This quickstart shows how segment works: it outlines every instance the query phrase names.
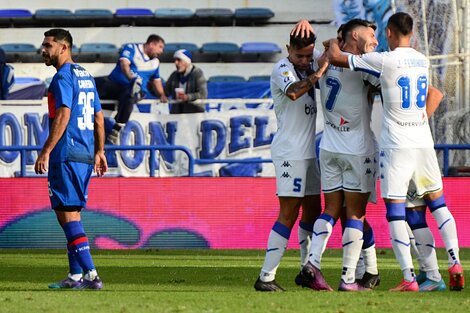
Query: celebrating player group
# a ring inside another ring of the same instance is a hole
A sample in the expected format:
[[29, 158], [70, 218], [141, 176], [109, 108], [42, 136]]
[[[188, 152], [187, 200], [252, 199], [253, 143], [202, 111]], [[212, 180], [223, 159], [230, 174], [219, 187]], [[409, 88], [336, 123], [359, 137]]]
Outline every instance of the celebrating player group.
[[[337, 38], [324, 42], [324, 53], [315, 48], [315, 34], [307, 20], [300, 21], [291, 33], [287, 57], [279, 61], [274, 67], [271, 77], [271, 87], [278, 127], [271, 149], [276, 173], [276, 191], [280, 204], [280, 214], [269, 235], [264, 264], [254, 286], [257, 291], [284, 291], [274, 277], [302, 205], [302, 218], [299, 224], [299, 240], [301, 252], [300, 271], [295, 280], [296, 284], [316, 290], [333, 290], [321, 273], [321, 258], [336, 221], [340, 218], [342, 227], [343, 265], [338, 291], [370, 291], [380, 284], [373, 232], [366, 218], [367, 202], [375, 202], [376, 178], [380, 176], [380, 191], [385, 203], [392, 247], [404, 278], [392, 291], [439, 291], [448, 289], [439, 271], [433, 236], [426, 223], [425, 214], [428, 207], [436, 221], [448, 255], [449, 289], [458, 291], [464, 288], [464, 278], [459, 256], [459, 248], [455, 221], [444, 200], [442, 179], [436, 156], [428, 119], [439, 105], [444, 94], [429, 84], [429, 62], [423, 54], [411, 48], [410, 42], [413, 32], [413, 19], [408, 13], [400, 12], [390, 17], [385, 31], [390, 52], [373, 52], [378, 44], [375, 34], [376, 25], [366, 20], [353, 19], [340, 27]], [[316, 116], [315, 86], [319, 87], [324, 121], [324, 132], [321, 140], [318, 166], [314, 140]], [[376, 94], [380, 94], [383, 108], [383, 118], [379, 145], [370, 127], [373, 101]], [[414, 272], [411, 251], [418, 257], [419, 275]], [[324, 192], [325, 207], [322, 213], [319, 199], [320, 189]]]

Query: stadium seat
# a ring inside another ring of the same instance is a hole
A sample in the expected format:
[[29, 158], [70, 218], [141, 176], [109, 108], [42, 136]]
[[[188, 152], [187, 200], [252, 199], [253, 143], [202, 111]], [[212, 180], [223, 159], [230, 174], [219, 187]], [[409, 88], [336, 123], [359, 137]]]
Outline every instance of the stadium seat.
[[173, 62], [173, 56], [174, 52], [180, 49], [185, 49], [189, 51], [193, 54], [193, 60], [194, 62], [198, 62], [199, 56], [199, 49], [197, 45], [193, 43], [182, 42], [180, 43], [166, 43], [165, 45], [164, 52], [159, 58], [161, 62]]
[[106, 9], [79, 9], [75, 10], [76, 25], [83, 26], [87, 26], [91, 27], [100, 26], [108, 26], [112, 24], [113, 18], [113, 14], [110, 10]]
[[233, 18], [234, 14], [231, 9], [223, 8], [199, 8], [201, 9], [196, 9], [195, 13], [196, 23], [199, 25], [219, 26], [232, 25], [233, 23]]
[[117, 61], [118, 57], [118, 50], [117, 46], [111, 43], [85, 43], [80, 46], [79, 53], [77, 57], [77, 62], [98, 62], [113, 63]]
[[238, 45], [234, 43], [226, 42], [213, 42], [209, 43], [204, 43], [201, 48], [200, 62], [215, 62], [219, 61], [228, 62], [235, 62], [239, 60], [240, 53], [240, 49]]
[[3, 26], [7, 26], [12, 27], [16, 25], [31, 23], [33, 15], [32, 14], [29, 10], [25, 9], [0, 9], [0, 25]]
[[281, 49], [276, 43], [264, 42], [248, 42], [242, 44], [240, 50], [243, 60], [247, 62], [272, 62], [276, 61], [276, 57], [281, 53]]
[[115, 17], [119, 24], [128, 24], [133, 26], [138, 25], [152, 25], [155, 17], [154, 13], [150, 9], [144, 8], [118, 8], [115, 12]]
[[266, 81], [270, 81], [270, 76], [268, 75], [253, 75], [248, 78], [248, 82], [253, 82]]
[[180, 26], [182, 25], [186, 25], [191, 22], [194, 16], [194, 12], [192, 10], [185, 8], [161, 8], [155, 10], [156, 23], [159, 25], [170, 25], [174, 26], [176, 25]]
[[75, 16], [71, 10], [67, 9], [39, 9], [35, 11], [34, 17], [37, 26], [46, 26], [50, 27], [59, 26], [70, 26], [74, 20]]
[[235, 10], [234, 15], [236, 25], [254, 25], [258, 24], [265, 23], [271, 18], [275, 15], [273, 11], [268, 8], [240, 8]]
[[211, 83], [235, 83], [246, 82], [246, 80], [243, 76], [233, 75], [217, 75], [209, 77], [208, 82]]
[[42, 62], [42, 58], [38, 52], [38, 48], [31, 44], [23, 43], [9, 43], [0, 45], [0, 46], [4, 51], [6, 55], [6, 63], [27, 62]]

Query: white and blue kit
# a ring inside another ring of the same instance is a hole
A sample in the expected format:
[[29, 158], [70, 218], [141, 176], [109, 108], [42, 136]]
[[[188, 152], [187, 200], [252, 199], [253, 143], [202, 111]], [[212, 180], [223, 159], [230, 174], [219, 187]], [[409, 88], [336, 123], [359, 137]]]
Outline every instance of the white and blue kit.
[[142, 79], [142, 90], [146, 94], [150, 94], [147, 86], [150, 81], [154, 79], [161, 79], [159, 71], [160, 62], [158, 58], [150, 58], [144, 53], [143, 44], [129, 43], [123, 47], [118, 61], [116, 66], [110, 74], [109, 79], [114, 82], [124, 86], [130, 86], [131, 82], [124, 74], [121, 69], [120, 61], [124, 60], [129, 62], [131, 71], [135, 76], [139, 75]]
[[87, 199], [87, 190], [93, 167], [94, 161], [94, 113], [101, 111], [101, 105], [93, 77], [83, 68], [77, 64], [65, 63], [58, 71], [53, 78], [49, 87], [48, 93], [49, 125], [51, 125], [56, 114], [56, 110], [64, 106], [70, 109], [70, 118], [67, 126], [62, 136], [50, 153], [48, 179], [50, 199], [53, 209], [63, 207], [85, 207]]
[[320, 182], [319, 171], [316, 159], [315, 143], [317, 106], [314, 93], [310, 92], [305, 94], [293, 101], [286, 94], [287, 89], [294, 83], [306, 78], [306, 73], [302, 73], [295, 69], [293, 64], [287, 58], [283, 58], [274, 66], [271, 76], [271, 89], [278, 128], [271, 145], [271, 154], [276, 174], [277, 196], [302, 197], [306, 195], [320, 195]]

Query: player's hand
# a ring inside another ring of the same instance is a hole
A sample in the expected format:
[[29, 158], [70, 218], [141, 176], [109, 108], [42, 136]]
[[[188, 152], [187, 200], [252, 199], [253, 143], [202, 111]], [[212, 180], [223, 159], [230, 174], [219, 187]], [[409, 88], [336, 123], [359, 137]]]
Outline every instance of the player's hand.
[[310, 32], [314, 34], [314, 30], [308, 20], [304, 19], [303, 19], [299, 21], [292, 30], [290, 34], [296, 37], [300, 36], [301, 38], [308, 37], [309, 37]]
[[41, 152], [38, 157], [37, 159], [34, 167], [36, 175], [37, 174], [43, 174], [47, 172], [48, 170], [49, 156], [50, 155], [42, 152]]
[[98, 177], [100, 177], [104, 175], [107, 171], [108, 169], [107, 160], [104, 152], [99, 152], [95, 154], [94, 171]]

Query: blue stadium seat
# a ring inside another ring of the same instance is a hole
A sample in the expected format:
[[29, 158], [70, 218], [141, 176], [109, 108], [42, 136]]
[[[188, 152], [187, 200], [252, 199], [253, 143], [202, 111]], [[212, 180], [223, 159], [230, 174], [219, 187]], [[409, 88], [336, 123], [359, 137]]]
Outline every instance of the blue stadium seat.
[[118, 8], [115, 12], [115, 17], [120, 24], [128, 24], [133, 26], [140, 25], [152, 25], [154, 21], [155, 17], [154, 12], [147, 8]]
[[217, 75], [209, 77], [208, 82], [211, 83], [221, 83], [234, 82], [238, 83], [242, 82], [246, 82], [246, 80], [243, 76], [233, 75]]
[[239, 46], [237, 44], [228, 42], [211, 42], [209, 43], [204, 43], [201, 48], [201, 52], [200, 61], [203, 62], [215, 62], [219, 61], [228, 62], [234, 62], [239, 60], [240, 50]]
[[200, 8], [195, 10], [195, 16], [197, 24], [204, 25], [209, 25], [213, 26], [217, 25], [221, 26], [228, 25], [233, 25], [233, 18], [234, 14], [231, 9], [223, 8]]
[[270, 81], [270, 76], [268, 75], [253, 75], [248, 78], [248, 82], [253, 82], [266, 81]]
[[250, 61], [254, 62], [258, 61], [259, 62], [272, 62], [276, 61], [276, 57], [281, 53], [281, 49], [276, 43], [264, 42], [247, 42], [242, 44], [240, 50], [244, 61], [250, 62]]
[[31, 23], [33, 15], [32, 14], [29, 10], [25, 9], [0, 9], [0, 25], [13, 27], [13, 26], [27, 23]]
[[34, 18], [40, 20], [63, 19], [72, 19], [75, 17], [72, 11], [68, 9], [39, 9], [35, 11]]
[[118, 57], [118, 50], [117, 46], [111, 43], [85, 43], [80, 46], [79, 53], [77, 57], [77, 62], [98, 62], [113, 63], [117, 61]]
[[276, 14], [269, 8], [240, 8], [235, 10], [234, 15], [235, 21], [237, 25], [252, 25], [256, 24], [265, 23]]
[[75, 9], [75, 15], [76, 21], [79, 26], [87, 26], [91, 27], [100, 26], [107, 26], [111, 25], [114, 17], [113, 13], [107, 9]]
[[38, 52], [38, 48], [31, 44], [23, 43], [9, 43], [0, 45], [0, 46], [4, 51], [6, 55], [6, 63], [27, 62], [41, 62], [42, 58]]
[[197, 45], [193, 43], [182, 42], [180, 43], [166, 43], [165, 45], [164, 52], [159, 58], [161, 62], [173, 62], [173, 56], [174, 52], [180, 49], [185, 49], [189, 51], [193, 54], [193, 62], [197, 62], [198, 59], [199, 49]]
[[186, 20], [191, 19], [194, 17], [194, 13], [192, 10], [185, 8], [161, 8], [155, 10], [155, 16], [157, 19], [172, 20]]

